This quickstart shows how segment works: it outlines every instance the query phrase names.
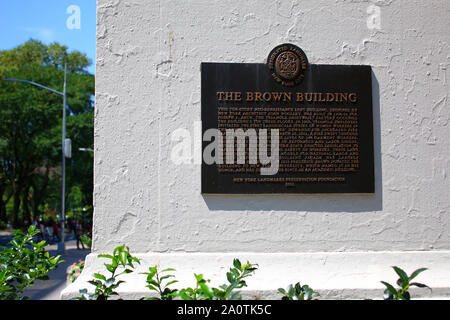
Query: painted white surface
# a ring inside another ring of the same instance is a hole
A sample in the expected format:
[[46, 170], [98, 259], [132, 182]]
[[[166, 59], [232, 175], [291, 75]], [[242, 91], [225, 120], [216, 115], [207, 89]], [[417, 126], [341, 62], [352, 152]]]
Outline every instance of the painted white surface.
[[[95, 126], [94, 253], [110, 252], [116, 245], [125, 244], [138, 253], [158, 252], [165, 253], [239, 252], [268, 253], [427, 251], [450, 250], [450, 192], [449, 79], [450, 4], [447, 0], [332, 1], [328, 0], [293, 1], [143, 1], [98, 0], [96, 100]], [[200, 191], [200, 165], [176, 165], [169, 159], [175, 143], [170, 138], [172, 131], [183, 127], [193, 132], [194, 121], [200, 121], [200, 62], [264, 62], [271, 49], [284, 41], [302, 47], [312, 64], [367, 64], [373, 67], [374, 127], [376, 191], [373, 195], [284, 195], [201, 196]], [[380, 16], [372, 17], [378, 9]]]
[[[377, 1], [381, 14], [381, 30], [367, 28], [369, 1], [297, 1], [290, 2], [252, 1], [191, 1], [184, 3], [173, 1], [112, 1], [100, 0], [98, 6], [95, 148], [95, 225], [94, 251], [108, 250], [124, 242], [137, 252], [160, 251], [200, 252], [209, 251], [299, 252], [308, 251], [411, 250], [450, 249], [450, 188], [449, 179], [450, 157], [448, 83], [450, 8], [449, 1]], [[311, 63], [372, 65], [374, 74], [374, 122], [376, 195], [204, 196], [200, 195], [200, 165], [174, 165], [170, 159], [171, 150], [176, 143], [171, 141], [170, 134], [179, 127], [193, 130], [193, 122], [200, 120], [200, 63], [204, 61], [263, 62], [271, 49], [282, 42], [291, 42], [303, 48]]]
[[[450, 251], [406, 252], [355, 252], [277, 253], [270, 254], [241, 252], [231, 253], [149, 253], [137, 255], [141, 260], [134, 273], [125, 275], [118, 278], [125, 281], [120, 287], [120, 296], [124, 299], [138, 299], [151, 296], [150, 290], [145, 287], [146, 275], [138, 273], [148, 272], [148, 267], [158, 264], [161, 269], [171, 267], [177, 269], [173, 273], [179, 282], [170, 287], [175, 288], [195, 287], [194, 273], [202, 273], [205, 279], [212, 279], [210, 285], [217, 287], [227, 282], [226, 275], [235, 257], [243, 261], [258, 262], [258, 270], [250, 277], [246, 279], [248, 286], [241, 291], [244, 299], [280, 299], [281, 295], [276, 289], [300, 282], [310, 286], [320, 294], [320, 299], [383, 299], [383, 292], [385, 288], [379, 281], [383, 280], [395, 285], [398, 277], [390, 266], [399, 264], [409, 274], [423, 265], [427, 265], [429, 269], [420, 274], [414, 281], [424, 283], [430, 286], [433, 290], [412, 288], [411, 295], [414, 299], [421, 298], [437, 298], [450, 299], [450, 277], [448, 277], [448, 267], [450, 263]], [[87, 257], [85, 269], [79, 279], [63, 292], [63, 297], [67, 299], [77, 296], [78, 291], [85, 288], [93, 293], [93, 286], [87, 283], [95, 272], [106, 273], [103, 263], [104, 259], [97, 258], [94, 253]]]

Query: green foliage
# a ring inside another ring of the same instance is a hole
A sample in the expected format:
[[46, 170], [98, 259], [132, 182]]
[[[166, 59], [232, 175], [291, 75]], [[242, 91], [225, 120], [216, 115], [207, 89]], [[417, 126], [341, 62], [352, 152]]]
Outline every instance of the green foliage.
[[176, 294], [177, 290], [173, 290], [169, 288], [170, 285], [175, 283], [179, 281], [173, 279], [174, 275], [168, 273], [176, 270], [175, 269], [169, 268], [159, 271], [158, 266], [154, 266], [149, 268], [149, 272], [142, 273], [147, 275], [146, 282], [147, 282], [147, 286], [150, 290], [158, 293], [160, 297], [159, 298], [155, 297], [146, 299], [147, 300], [172, 300]]
[[[0, 220], [12, 222], [16, 228], [21, 226], [23, 220], [31, 221], [31, 217], [41, 216], [43, 208], [47, 206], [53, 211], [59, 209], [60, 199], [60, 183], [62, 112], [62, 96], [26, 83], [0, 81], [0, 155]], [[90, 63], [87, 57], [77, 51], [69, 52], [67, 47], [55, 43], [48, 46], [38, 41], [31, 40], [26, 43], [11, 50], [0, 51], [0, 78], [29, 80], [62, 92], [64, 79], [64, 63], [68, 63], [67, 86], [67, 137], [72, 140], [73, 157], [67, 164], [66, 172], [67, 178], [67, 192], [71, 195], [67, 203], [80, 203], [84, 206], [92, 203], [93, 163], [91, 155], [79, 151], [78, 147], [92, 147], [93, 141], [94, 76], [89, 74], [85, 69]]]
[[84, 234], [80, 236], [80, 239], [83, 244], [89, 249], [91, 249], [92, 245], [92, 239], [89, 235], [85, 234]]
[[[208, 286], [210, 280], [204, 278], [203, 274], [193, 274], [196, 280], [196, 284], [195, 288], [171, 289], [168, 286], [178, 281], [172, 280], [162, 285], [162, 281], [170, 279], [175, 277], [170, 274], [159, 277], [158, 271], [156, 266], [150, 268], [150, 272], [146, 273], [148, 286], [150, 290], [158, 292], [161, 300], [168, 300], [174, 297], [178, 297], [184, 300], [236, 300], [242, 298], [240, 293], [235, 289], [239, 289], [247, 285], [244, 279], [252, 275], [257, 268], [257, 265], [248, 263], [242, 264], [238, 259], [234, 259], [233, 266], [227, 274], [228, 284], [222, 285], [218, 288]], [[161, 272], [176, 271], [173, 269], [166, 269]]]
[[234, 259], [233, 266], [230, 270], [226, 275], [229, 283], [221, 286], [222, 291], [219, 291], [216, 295], [219, 299], [226, 300], [238, 300], [242, 298], [239, 292], [236, 292], [233, 290], [243, 288], [247, 285], [244, 279], [252, 275], [257, 269], [257, 264], [251, 264], [247, 260], [247, 264], [242, 264], [238, 259]]
[[[170, 268], [159, 270], [159, 266], [153, 266], [143, 273], [146, 277], [147, 288], [156, 293], [157, 297], [146, 298], [145, 300], [171, 300], [178, 298], [185, 300], [238, 300], [243, 298], [238, 290], [248, 285], [244, 279], [254, 274], [258, 266], [249, 262], [243, 265], [239, 259], [233, 259], [233, 265], [226, 274], [228, 283], [217, 287], [209, 286], [210, 280], [204, 278], [203, 274], [194, 274], [197, 285], [193, 288], [189, 287], [180, 289], [170, 288], [170, 286], [178, 282], [173, 273], [175, 269]], [[89, 294], [85, 288], [79, 291], [81, 296], [77, 300], [107, 300], [112, 296], [119, 294], [114, 290], [125, 281], [116, 279], [121, 275], [131, 273], [134, 269], [134, 262], [140, 264], [140, 260], [129, 253], [129, 248], [123, 245], [115, 248], [112, 255], [104, 254], [98, 257], [109, 259], [110, 263], [103, 264], [111, 274], [108, 278], [104, 274], [94, 273], [94, 279], [88, 282], [95, 286], [95, 293]], [[400, 268], [393, 266], [394, 271], [400, 276], [397, 282], [400, 288], [396, 289], [389, 283], [381, 281], [387, 288], [384, 293], [387, 300], [407, 300], [411, 298], [408, 289], [412, 286], [423, 288], [429, 288], [426, 284], [411, 281], [428, 268], [421, 268], [416, 270], [409, 276]], [[282, 294], [282, 300], [312, 300], [321, 297], [319, 293], [307, 285], [299, 283], [289, 285], [286, 289], [279, 288], [278, 292]]]
[[397, 266], [392, 267], [399, 277], [397, 281], [398, 289], [397, 289], [392, 285], [384, 281], [381, 281], [382, 284], [386, 286], [386, 288], [384, 292], [384, 296], [385, 300], [410, 300], [411, 298], [410, 294], [408, 290], [411, 286], [414, 286], [422, 288], [428, 288], [431, 290], [427, 285], [421, 283], [415, 282], [410, 282], [415, 278], [421, 273], [428, 268], [420, 268], [412, 272], [409, 277], [406, 272]]
[[203, 278], [203, 274], [194, 274], [196, 281], [196, 288], [184, 288], [178, 291], [176, 291], [176, 295], [183, 300], [218, 300], [217, 294], [220, 290], [216, 288], [211, 288], [208, 286], [209, 280]]
[[132, 273], [134, 268], [134, 263], [140, 263], [139, 259], [131, 255], [127, 246], [123, 245], [115, 248], [112, 255], [104, 254], [97, 256], [100, 258], [105, 258], [111, 261], [109, 263], [105, 263], [104, 266], [111, 275], [108, 277], [100, 273], [96, 273], [92, 276], [96, 278], [87, 282], [95, 286], [95, 290], [93, 294], [88, 293], [87, 289], [83, 289], [79, 291], [81, 295], [77, 300], [107, 300], [113, 296], [118, 295], [118, 294], [115, 290], [125, 281], [116, 279], [121, 275]]
[[70, 192], [67, 197], [67, 207], [70, 208], [75, 208], [82, 207], [85, 202], [84, 201], [84, 195], [80, 187], [76, 185], [72, 187]]
[[[148, 272], [142, 273], [146, 275], [147, 287], [158, 294], [158, 297], [147, 298], [146, 300], [171, 300], [178, 297], [184, 300], [221, 300], [242, 299], [241, 294], [235, 290], [241, 288], [247, 285], [244, 279], [252, 275], [257, 268], [255, 264], [246, 263], [242, 264], [238, 259], [234, 259], [233, 266], [227, 274], [228, 283], [216, 288], [208, 286], [210, 280], [204, 279], [202, 274], [194, 274], [196, 281], [196, 288], [173, 289], [168, 287], [178, 282], [172, 273], [175, 269], [170, 268], [159, 270], [158, 266], [154, 266], [150, 267]], [[108, 277], [102, 274], [96, 273], [93, 275], [95, 279], [88, 282], [95, 286], [95, 291], [92, 295], [85, 289], [79, 291], [80, 295], [76, 300], [107, 300], [112, 296], [119, 294], [115, 291], [117, 287], [125, 281], [116, 279], [120, 275], [133, 272], [134, 266], [133, 262], [140, 263], [140, 260], [130, 254], [127, 246], [120, 246], [114, 249], [113, 255], [99, 255], [99, 257], [109, 259], [112, 263], [105, 263], [105, 267], [112, 274]], [[119, 267], [121, 267], [122, 272], [117, 273]]]
[[21, 296], [25, 288], [33, 285], [35, 280], [49, 280], [48, 273], [57, 267], [62, 261], [60, 256], [50, 257], [48, 252], [45, 252], [46, 242], [44, 241], [37, 243], [32, 239], [41, 231], [36, 230], [34, 224], [28, 228], [28, 230], [26, 234], [19, 230], [15, 232], [14, 239], [9, 242], [9, 247], [0, 247], [0, 300], [20, 300], [28, 298]]
[[45, 66], [53, 66], [62, 69], [67, 62], [69, 72], [74, 73], [87, 74], [86, 68], [91, 65], [91, 61], [83, 54], [77, 51], [69, 52], [67, 46], [61, 45], [58, 43], [53, 43], [48, 46], [37, 40], [32, 39], [21, 45], [11, 50], [4, 51], [0, 51], [0, 72], [7, 68], [18, 68], [23, 65], [31, 63], [36, 63]]
[[294, 285], [289, 285], [287, 289], [279, 288], [278, 291], [283, 295], [282, 300], [311, 300], [320, 296], [318, 292], [315, 291], [307, 285], [303, 285], [303, 287], [299, 282]]

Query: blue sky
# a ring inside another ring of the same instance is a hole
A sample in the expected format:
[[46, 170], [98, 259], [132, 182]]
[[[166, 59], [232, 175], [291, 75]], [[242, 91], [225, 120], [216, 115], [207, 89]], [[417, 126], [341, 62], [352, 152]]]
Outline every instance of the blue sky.
[[[57, 42], [68, 47], [70, 51], [79, 51], [86, 54], [91, 60], [92, 64], [89, 68], [89, 72], [95, 73], [95, 64], [96, 4], [96, 0], [0, 0], [0, 50], [6, 50], [11, 49], [27, 41], [32, 38], [41, 41], [46, 44]], [[77, 11], [66, 12], [70, 6], [78, 6], [80, 14], [79, 24], [78, 26], [76, 17]]]

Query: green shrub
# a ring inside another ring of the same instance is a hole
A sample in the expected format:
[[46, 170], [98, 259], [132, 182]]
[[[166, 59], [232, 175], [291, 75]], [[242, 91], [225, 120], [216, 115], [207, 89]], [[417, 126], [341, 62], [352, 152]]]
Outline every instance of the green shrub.
[[299, 282], [294, 285], [289, 285], [287, 289], [279, 288], [278, 291], [283, 295], [282, 300], [312, 300], [312, 299], [320, 296], [319, 293], [310, 288], [307, 284], [302, 286]]
[[238, 259], [234, 259], [233, 266], [227, 274], [228, 284], [222, 285], [218, 288], [211, 287], [207, 284], [211, 281], [203, 278], [203, 274], [194, 274], [196, 281], [196, 288], [170, 289], [169, 285], [176, 283], [178, 281], [173, 279], [174, 275], [165, 273], [176, 270], [170, 268], [162, 270], [160, 275], [157, 266], [150, 267], [148, 273], [143, 273], [147, 275], [147, 287], [152, 291], [159, 293], [159, 298], [149, 298], [149, 300], [170, 300], [175, 297], [179, 297], [183, 300], [234, 300], [243, 298], [237, 290], [247, 285], [244, 279], [252, 275], [257, 268], [255, 264], [246, 263], [242, 264]]
[[[203, 274], [194, 274], [196, 281], [196, 285], [193, 289], [191, 287], [179, 289], [170, 288], [170, 286], [178, 282], [173, 273], [176, 270], [171, 268], [160, 270], [158, 266], [153, 266], [149, 268], [149, 272], [145, 272], [147, 287], [152, 291], [157, 293], [157, 297], [147, 298], [145, 300], [171, 300], [177, 298], [184, 300], [235, 300], [242, 299], [240, 292], [236, 290], [247, 286], [245, 279], [253, 274], [257, 269], [257, 265], [249, 262], [242, 264], [239, 259], [234, 259], [233, 264], [226, 276], [229, 283], [219, 286], [218, 288], [209, 286], [210, 280], [204, 278]], [[112, 274], [108, 278], [102, 274], [96, 273], [93, 275], [95, 279], [88, 282], [95, 286], [95, 290], [94, 294], [88, 294], [86, 289], [80, 290], [81, 295], [77, 300], [108, 300], [111, 296], [119, 294], [114, 290], [125, 280], [116, 280], [119, 275], [125, 274], [133, 272], [134, 266], [133, 262], [140, 263], [140, 260], [132, 256], [127, 246], [119, 246], [114, 249], [113, 255], [99, 255], [100, 258], [108, 258], [112, 263], [104, 263], [105, 267]], [[400, 288], [396, 289], [389, 283], [381, 281], [386, 287], [384, 294], [385, 299], [406, 300], [410, 300], [410, 294], [407, 290], [412, 286], [430, 288], [424, 284], [416, 282], [410, 282], [427, 268], [416, 269], [409, 277], [401, 268], [393, 267], [395, 271], [400, 277], [397, 282]], [[307, 285], [301, 285], [299, 282], [294, 285], [289, 285], [287, 289], [279, 288], [278, 290], [282, 295], [281, 300], [310, 300], [320, 297], [319, 293], [315, 291]], [[122, 271], [117, 273], [120, 267]]]
[[176, 269], [168, 268], [158, 272], [158, 266], [154, 266], [149, 268], [149, 272], [143, 273], [147, 275], [146, 282], [147, 282], [147, 286], [151, 291], [155, 291], [159, 294], [159, 298], [153, 297], [155, 298], [149, 298], [145, 300], [172, 300], [176, 294], [177, 290], [175, 289], [173, 290], [169, 288], [170, 285], [175, 283], [179, 281], [170, 278], [174, 278], [174, 275], [167, 273], [175, 270]]
[[133, 272], [134, 266], [133, 262], [140, 264], [140, 260], [130, 254], [129, 248], [124, 245], [115, 248], [112, 255], [102, 254], [97, 257], [109, 259], [111, 263], [105, 263], [104, 265], [111, 275], [108, 277], [100, 273], [96, 273], [92, 276], [96, 278], [87, 282], [95, 286], [95, 290], [93, 294], [89, 294], [86, 288], [79, 291], [81, 295], [77, 300], [107, 300], [112, 296], [119, 294], [115, 291], [120, 284], [124, 282], [123, 280], [117, 280], [117, 277], [123, 274], [127, 274]]
[[91, 249], [92, 245], [92, 239], [89, 235], [85, 234], [84, 234], [80, 236], [80, 239], [83, 244], [89, 249]]
[[427, 285], [421, 283], [415, 282], [411, 282], [414, 278], [418, 276], [423, 271], [427, 270], [427, 268], [420, 268], [416, 270], [409, 276], [407, 275], [405, 271], [398, 267], [394, 266], [392, 267], [399, 277], [397, 284], [400, 288], [395, 290], [394, 286], [386, 282], [380, 281], [386, 286], [386, 290], [384, 292], [384, 300], [410, 300], [411, 298], [410, 294], [408, 290], [411, 286], [414, 286], [422, 288], [428, 288], [431, 290]]
[[55, 268], [63, 261], [60, 256], [50, 257], [48, 252], [45, 252], [45, 248], [48, 246], [45, 241], [37, 243], [32, 239], [41, 231], [36, 230], [35, 225], [31, 225], [28, 229], [26, 234], [19, 230], [15, 232], [14, 239], [10, 241], [8, 247], [0, 247], [0, 300], [18, 300], [27, 299], [27, 297], [21, 297], [25, 288], [33, 285], [36, 280], [49, 280], [48, 273]]

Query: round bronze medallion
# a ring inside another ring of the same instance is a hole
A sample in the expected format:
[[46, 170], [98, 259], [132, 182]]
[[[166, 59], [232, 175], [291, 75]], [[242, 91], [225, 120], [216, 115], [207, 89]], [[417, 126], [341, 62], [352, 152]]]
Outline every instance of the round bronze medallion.
[[308, 63], [306, 56], [300, 48], [291, 44], [283, 44], [274, 48], [269, 55], [267, 62], [268, 66], [275, 81], [276, 81], [286, 86], [293, 86], [299, 84], [303, 80], [305, 71]]
[[278, 75], [284, 79], [291, 80], [297, 77], [300, 71], [300, 60], [297, 55], [290, 51], [286, 51], [279, 54], [275, 62], [275, 70]]

